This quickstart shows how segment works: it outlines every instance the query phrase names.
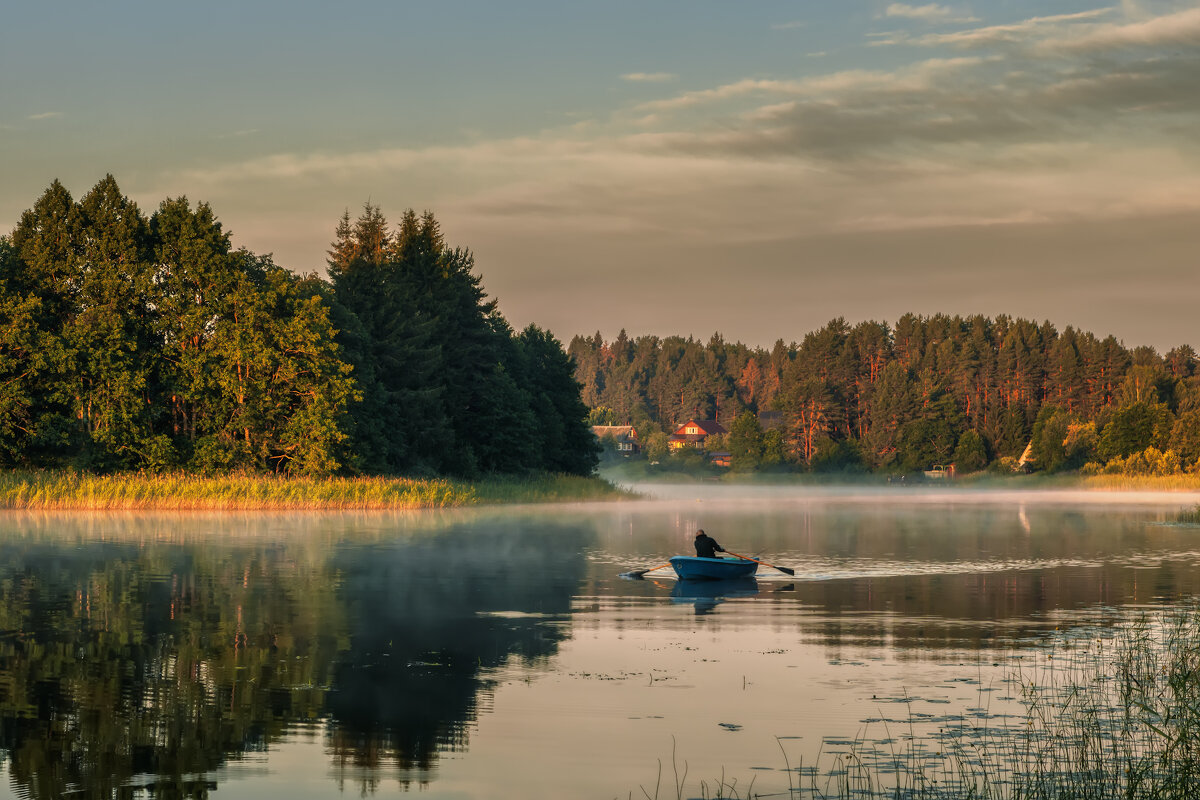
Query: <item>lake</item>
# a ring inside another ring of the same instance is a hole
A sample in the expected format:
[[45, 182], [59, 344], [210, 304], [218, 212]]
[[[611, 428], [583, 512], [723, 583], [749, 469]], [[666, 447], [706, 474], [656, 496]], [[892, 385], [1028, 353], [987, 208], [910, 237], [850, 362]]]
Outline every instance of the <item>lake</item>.
[[[325, 798], [417, 792], [432, 798], [674, 797], [679, 780], [685, 797], [756, 793], [785, 796], [798, 775], [855, 747], [888, 751], [899, 740], [1020, 711], [1010, 677], [1018, 659], [1075, 638], [1088, 639], [1134, 613], [1190, 604], [1200, 591], [1200, 527], [1172, 524], [1178, 511], [1200, 503], [1196, 495], [726, 487], [650, 487], [648, 500], [617, 503], [370, 514], [6, 514], [0, 517], [0, 796]], [[687, 553], [700, 526], [729, 549], [796, 570], [794, 577], [763, 567], [753, 579], [709, 586], [675, 581], [666, 569], [632, 581], [619, 574]]]

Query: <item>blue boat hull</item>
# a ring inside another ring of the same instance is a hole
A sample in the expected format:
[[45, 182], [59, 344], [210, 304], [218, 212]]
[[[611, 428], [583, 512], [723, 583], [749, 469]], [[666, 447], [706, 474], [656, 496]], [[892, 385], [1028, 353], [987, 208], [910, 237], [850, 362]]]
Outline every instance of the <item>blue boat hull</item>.
[[670, 563], [680, 579], [725, 580], [753, 575], [759, 566], [756, 562], [740, 559], [705, 558], [695, 557], [678, 556], [670, 558]]

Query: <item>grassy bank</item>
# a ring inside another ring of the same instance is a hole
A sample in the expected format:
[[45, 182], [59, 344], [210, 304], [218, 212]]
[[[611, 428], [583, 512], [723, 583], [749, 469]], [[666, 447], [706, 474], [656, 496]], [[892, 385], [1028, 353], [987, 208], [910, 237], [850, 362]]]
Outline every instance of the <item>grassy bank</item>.
[[1078, 472], [1046, 473], [1022, 473], [989, 471], [961, 474], [951, 479], [928, 479], [918, 472], [902, 476], [877, 473], [811, 473], [781, 469], [760, 472], [731, 470], [700, 463], [651, 465], [644, 460], [612, 461], [601, 466], [601, 474], [614, 480], [636, 483], [698, 483], [717, 482], [730, 485], [837, 486], [884, 486], [898, 488], [919, 486], [931, 488], [1011, 489], [1071, 489], [1105, 491], [1170, 491], [1191, 492], [1200, 491], [1200, 472], [1163, 475], [1085, 475]]
[[1098, 475], [1077, 477], [1077, 479], [1085, 488], [1107, 490], [1172, 491], [1200, 491], [1200, 473], [1181, 473], [1172, 475], [1156, 476]]
[[0, 472], [0, 509], [25, 510], [399, 510], [437, 508], [485, 504], [562, 502], [619, 498], [627, 495], [601, 479], [558, 475], [533, 478], [489, 478], [473, 482], [440, 479], [366, 478], [290, 478], [249, 474], [207, 477], [177, 473], [157, 475], [134, 473], [100, 475], [63, 471]]

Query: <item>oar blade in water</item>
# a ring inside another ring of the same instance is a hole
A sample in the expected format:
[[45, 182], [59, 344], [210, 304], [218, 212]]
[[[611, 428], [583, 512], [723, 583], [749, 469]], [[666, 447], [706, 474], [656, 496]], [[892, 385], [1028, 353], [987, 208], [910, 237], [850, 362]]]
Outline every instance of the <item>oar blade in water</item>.
[[620, 574], [619, 577], [634, 579], [641, 579], [648, 573], [671, 565], [668, 563], [658, 565], [654, 567], [650, 568], [635, 570]]

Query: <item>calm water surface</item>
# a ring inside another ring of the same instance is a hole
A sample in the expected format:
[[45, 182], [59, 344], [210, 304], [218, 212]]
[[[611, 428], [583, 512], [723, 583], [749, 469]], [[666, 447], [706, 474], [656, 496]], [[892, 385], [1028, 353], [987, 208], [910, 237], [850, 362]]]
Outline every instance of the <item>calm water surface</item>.
[[[536, 798], [653, 796], [662, 762], [662, 796], [674, 795], [672, 757], [694, 797], [721, 779], [764, 794], [787, 791], [792, 771], [862, 739], [886, 749], [901, 725], [935, 725], [1004, 713], [1013, 701], [1007, 681], [1013, 656], [1075, 630], [1085, 635], [1135, 610], [1190, 603], [1200, 591], [1200, 528], [1169, 524], [1196, 496], [698, 488], [655, 489], [656, 499], [616, 504], [393, 514], [274, 515], [10, 514], [0, 517], [0, 797], [306, 798], [417, 793], [433, 798]], [[764, 568], [756, 579], [694, 588], [658, 571], [637, 582], [618, 576], [688, 551], [695, 528], [703, 527], [729, 549], [794, 568], [794, 578]]]

